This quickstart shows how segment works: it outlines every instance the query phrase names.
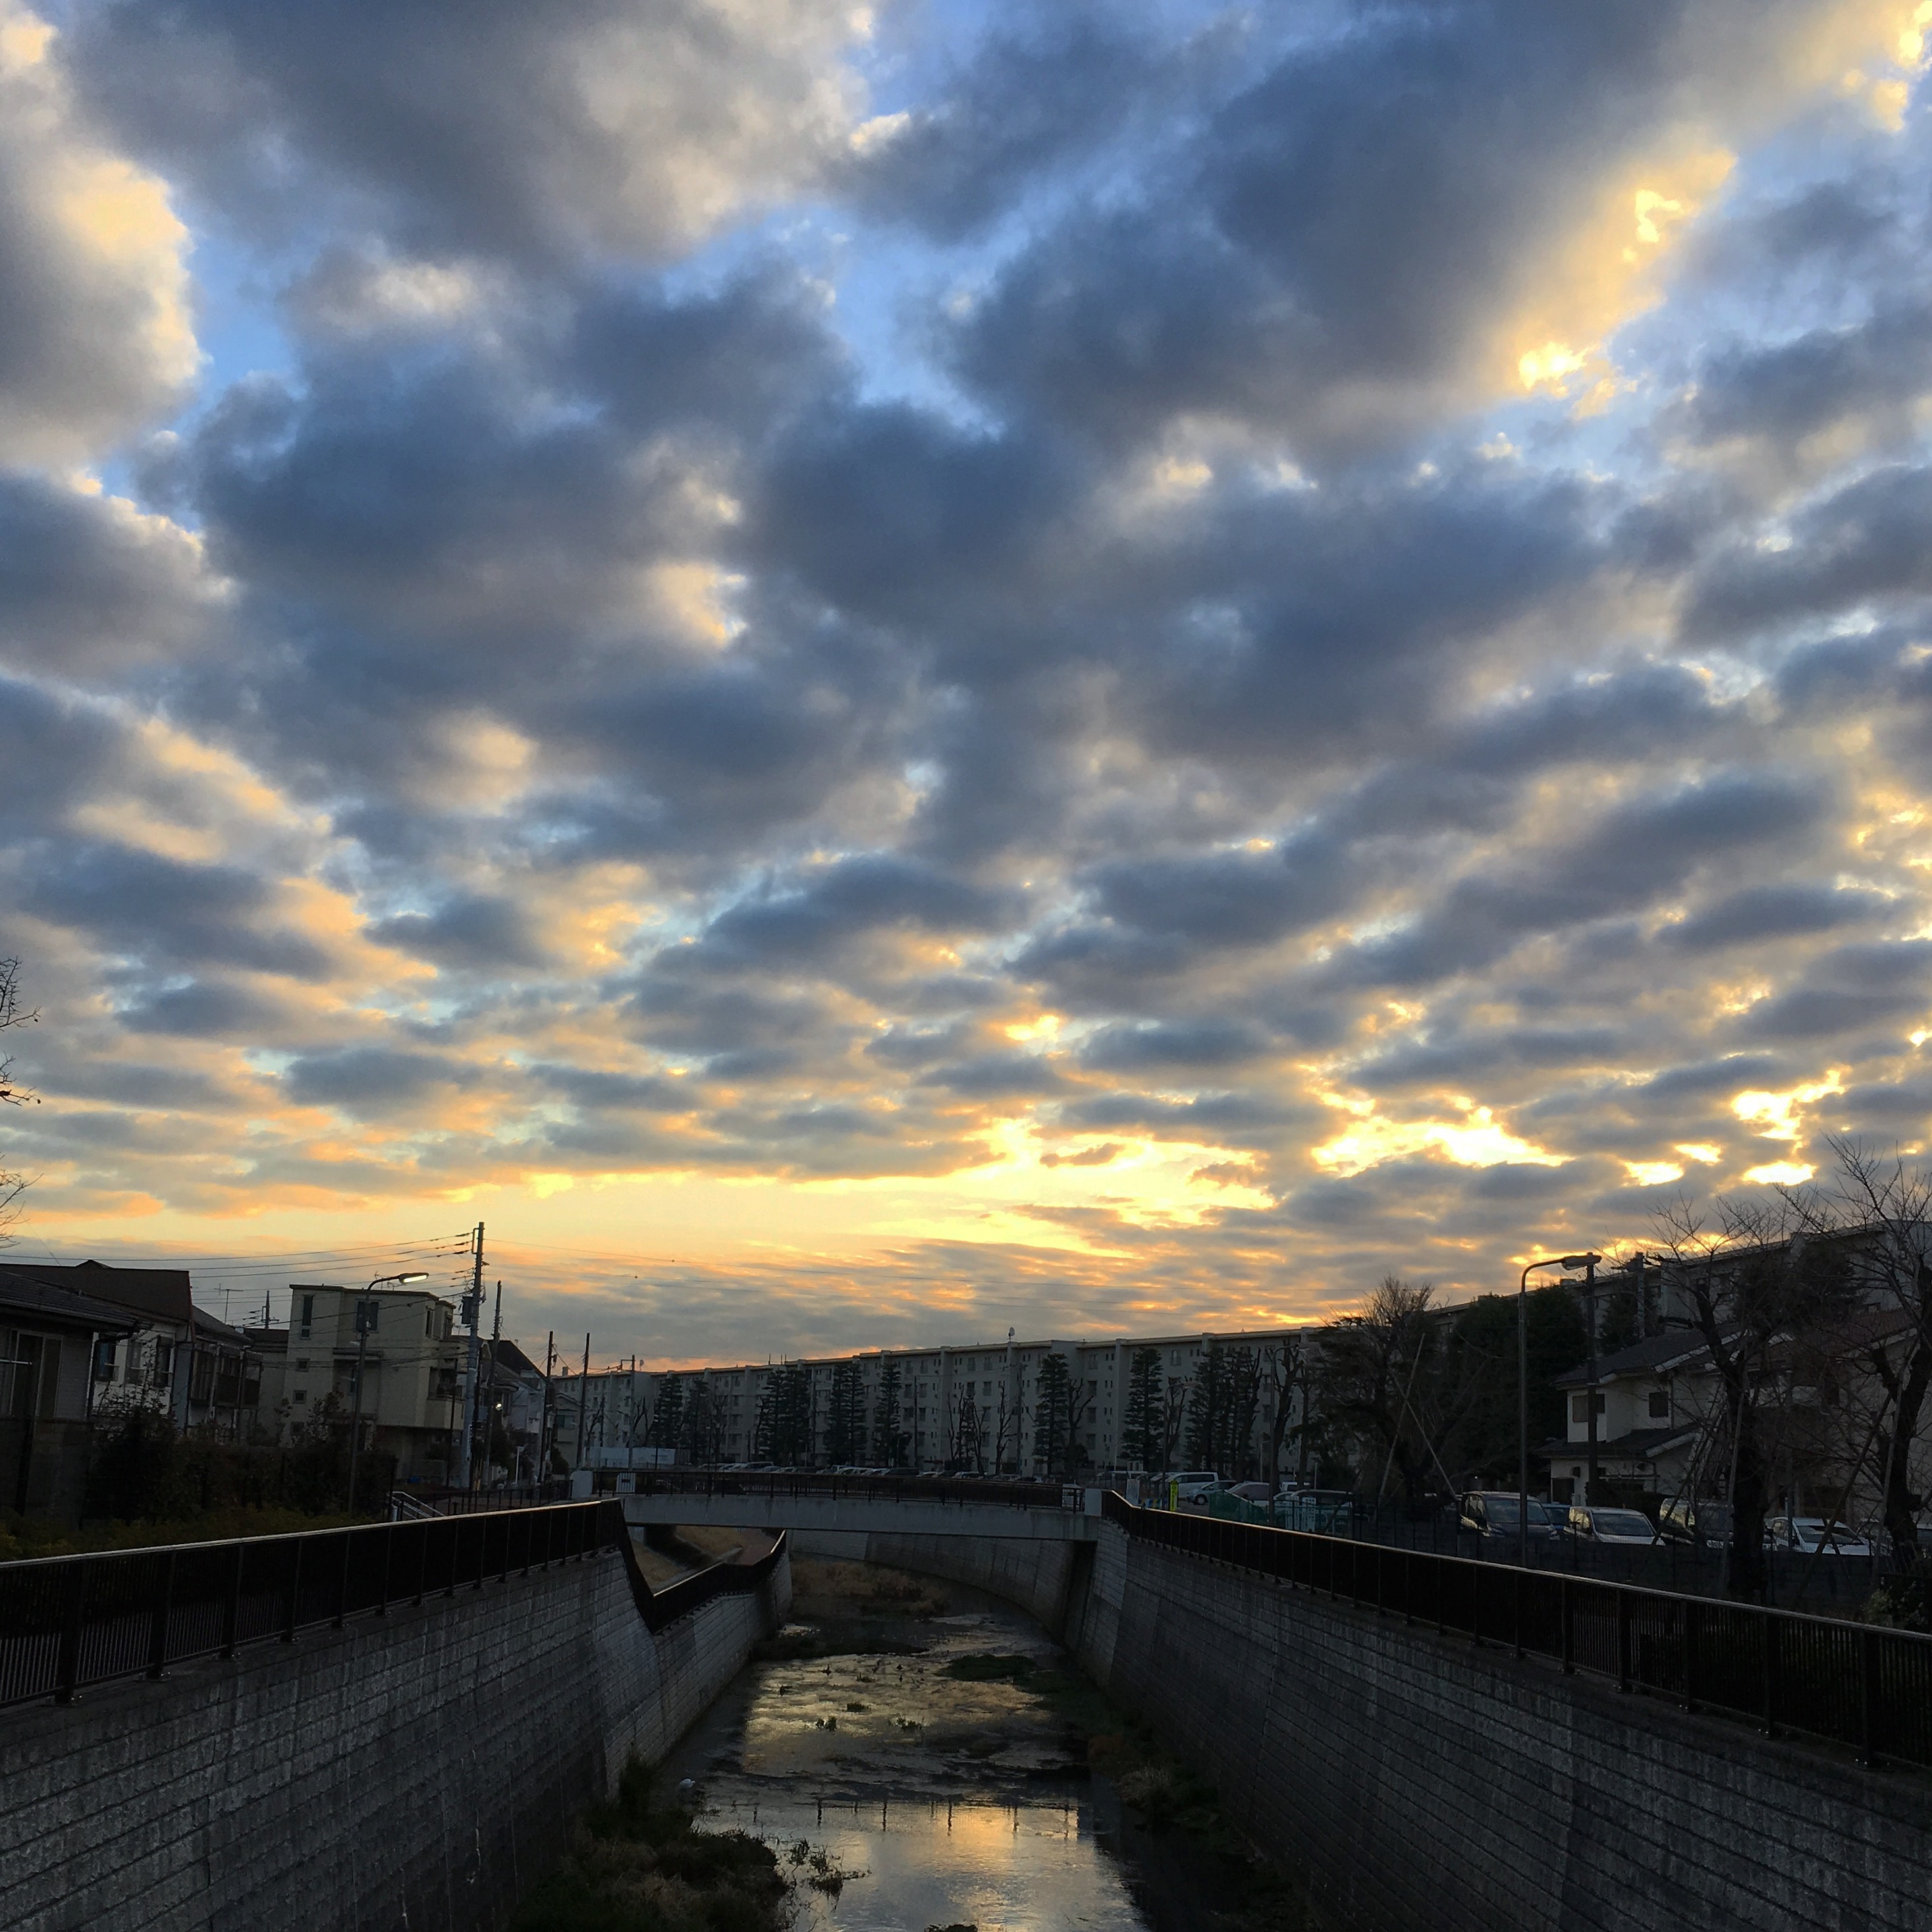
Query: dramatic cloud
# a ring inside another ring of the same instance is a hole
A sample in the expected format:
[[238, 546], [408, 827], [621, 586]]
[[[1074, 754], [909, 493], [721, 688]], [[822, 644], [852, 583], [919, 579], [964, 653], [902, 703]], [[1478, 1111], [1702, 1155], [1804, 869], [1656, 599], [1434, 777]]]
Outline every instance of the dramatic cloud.
[[1800, 1179], [1833, 1132], [1918, 1153], [1932, 1142], [1932, 377], [1927, 28], [1916, 0], [1462, 0], [1241, 14], [1214, 5], [861, 9], [831, 0], [244, 7], [226, 0], [74, 0], [46, 18], [0, 4], [0, 940], [43, 1016], [20, 1049], [44, 1104], [0, 1123], [5, 1163], [38, 1174], [23, 1232], [64, 1252], [329, 1252], [485, 1220], [523, 1326], [668, 1359], [980, 1334], [1186, 1329], [1346, 1304], [1391, 1268], [1472, 1291], [1550, 1244], [1640, 1242], [1660, 1200]]

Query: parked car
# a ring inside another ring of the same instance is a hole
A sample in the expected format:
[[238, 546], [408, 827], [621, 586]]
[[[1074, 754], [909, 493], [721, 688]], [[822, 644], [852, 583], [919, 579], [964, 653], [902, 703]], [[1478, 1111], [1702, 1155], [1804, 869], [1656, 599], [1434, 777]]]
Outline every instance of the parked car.
[[1246, 1481], [1231, 1486], [1229, 1493], [1247, 1501], [1261, 1504], [1268, 1504], [1274, 1493], [1268, 1483], [1261, 1481]]
[[1568, 1505], [1552, 1502], [1543, 1502], [1532, 1499], [1530, 1506], [1531, 1522], [1543, 1522], [1552, 1535], [1559, 1537], [1568, 1534]]
[[1568, 1512], [1568, 1533], [1578, 1540], [1605, 1545], [1649, 1546], [1659, 1540], [1657, 1530], [1647, 1517], [1635, 1509], [1599, 1505], [1572, 1505]]
[[[1486, 1538], [1518, 1540], [1520, 1525], [1519, 1496], [1514, 1492], [1470, 1492], [1461, 1497], [1458, 1527]], [[1529, 1541], [1545, 1544], [1554, 1534], [1539, 1505], [1532, 1502], [1526, 1525]]]
[[1330, 1534], [1348, 1534], [1352, 1524], [1353, 1497], [1348, 1491], [1310, 1489], [1284, 1491], [1275, 1498], [1273, 1510], [1276, 1526], [1282, 1528]]
[[1660, 1540], [1711, 1548], [1727, 1547], [1731, 1540], [1733, 1517], [1730, 1504], [1708, 1499], [1680, 1498], [1666, 1502], [1660, 1513], [1658, 1526]]
[[1825, 1556], [1870, 1558], [1873, 1551], [1870, 1542], [1844, 1524], [1827, 1524], [1822, 1518], [1780, 1516], [1767, 1520], [1765, 1543], [1770, 1550], [1810, 1555], [1819, 1552], [1822, 1543]]

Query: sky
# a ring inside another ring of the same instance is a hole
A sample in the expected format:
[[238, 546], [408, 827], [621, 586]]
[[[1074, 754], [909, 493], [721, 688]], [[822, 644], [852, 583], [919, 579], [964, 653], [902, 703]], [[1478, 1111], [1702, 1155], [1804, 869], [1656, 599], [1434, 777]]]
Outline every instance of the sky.
[[220, 1304], [451, 1246], [478, 1220], [511, 1334], [592, 1334], [592, 1358], [683, 1363], [914, 1342], [1195, 1330], [1330, 1314], [1392, 1271], [1457, 1295], [1508, 1288], [1532, 1256], [1644, 1243], [1664, 1207], [1803, 1183], [1835, 1134], [1915, 1158], [1932, 1120], [1932, 6], [1915, 0], [1420, 0], [1412, 4], [656, 0], [0, 1], [0, 941], [40, 1019], [9, 1036], [41, 1101], [0, 1121], [0, 1162], [29, 1174], [16, 1254], [193, 1262]]

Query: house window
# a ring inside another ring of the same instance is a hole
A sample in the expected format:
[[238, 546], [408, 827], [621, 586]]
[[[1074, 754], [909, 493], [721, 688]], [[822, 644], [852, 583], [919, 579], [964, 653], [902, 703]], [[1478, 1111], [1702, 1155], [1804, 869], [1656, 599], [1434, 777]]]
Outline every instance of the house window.
[[1651, 1391], [1648, 1396], [1648, 1411], [1649, 1417], [1654, 1419], [1667, 1420], [1670, 1413], [1670, 1399], [1668, 1391], [1659, 1389]]
[[112, 1380], [114, 1376], [118, 1345], [116, 1340], [104, 1339], [96, 1342], [92, 1376], [96, 1382], [107, 1382]]
[[157, 1336], [153, 1345], [152, 1376], [154, 1386], [159, 1389], [168, 1388], [172, 1381], [174, 1342], [171, 1338]]
[[310, 1339], [311, 1334], [315, 1298], [311, 1293], [301, 1296], [300, 1301], [298, 1334], [301, 1339]]
[[308, 1400], [307, 1390], [298, 1388], [293, 1391], [292, 1400], [294, 1403], [303, 1403]]
[[1585, 1404], [1593, 1400], [1595, 1413], [1600, 1417], [1605, 1412], [1605, 1396], [1602, 1392], [1595, 1393], [1593, 1397], [1580, 1392], [1571, 1396], [1570, 1414], [1571, 1422], [1578, 1424], [1587, 1422], [1590, 1412]]

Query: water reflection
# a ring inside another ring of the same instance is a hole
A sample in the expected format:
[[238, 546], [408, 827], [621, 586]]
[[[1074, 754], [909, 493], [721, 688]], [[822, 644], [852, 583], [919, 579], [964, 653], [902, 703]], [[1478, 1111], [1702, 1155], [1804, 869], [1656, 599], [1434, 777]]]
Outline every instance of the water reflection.
[[699, 1780], [706, 1826], [748, 1830], [780, 1848], [806, 1840], [856, 1876], [835, 1894], [807, 1892], [800, 1926], [824, 1932], [923, 1932], [927, 1927], [974, 1926], [981, 1932], [1144, 1932], [1153, 1924], [1135, 1874], [1115, 1856], [1114, 1807], [1086, 1776], [1083, 1745], [1048, 1705], [1006, 1681], [961, 1681], [945, 1670], [955, 1660], [992, 1652], [1058, 1661], [1058, 1650], [1020, 1614], [986, 1602], [918, 1626], [919, 1655], [862, 1654], [753, 1666], [718, 1704], [667, 1769]]

